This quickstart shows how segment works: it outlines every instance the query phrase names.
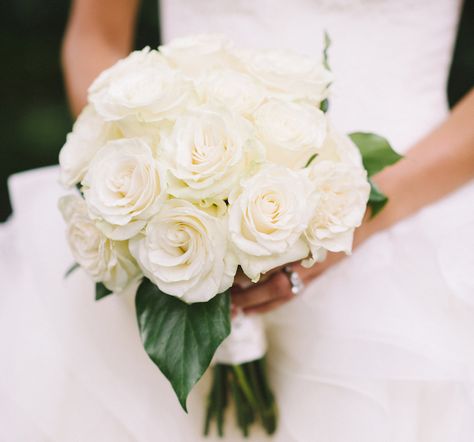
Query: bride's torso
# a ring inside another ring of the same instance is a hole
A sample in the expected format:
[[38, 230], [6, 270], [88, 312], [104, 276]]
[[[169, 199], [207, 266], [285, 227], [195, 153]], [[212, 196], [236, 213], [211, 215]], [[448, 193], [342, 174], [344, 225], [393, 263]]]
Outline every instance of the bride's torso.
[[446, 85], [461, 0], [211, 0], [161, 0], [160, 18], [164, 42], [176, 37], [197, 33], [224, 33], [241, 46], [269, 48], [288, 48], [320, 59], [322, 51], [324, 29], [331, 36], [330, 63], [335, 76], [330, 106], [331, 117], [342, 131], [358, 130], [378, 132], [388, 137], [396, 149], [404, 151], [445, 117], [447, 110]]
[[[275, 313], [270, 324], [272, 381], [280, 406], [280, 432], [275, 441], [450, 441], [472, 440], [472, 408], [467, 387], [472, 388], [473, 291], [470, 276], [474, 250], [472, 230], [474, 214], [467, 197], [460, 196], [439, 207], [440, 216], [429, 215], [425, 224], [400, 225], [366, 242], [352, 257], [315, 280], [300, 298]], [[207, 384], [200, 384], [190, 398], [190, 417], [180, 412], [171, 388], [142, 350], [133, 313], [133, 296], [110, 296], [95, 305], [92, 298], [93, 285], [85, 273], [78, 271], [66, 279], [62, 276], [72, 261], [63, 233], [64, 225], [56, 203], [65, 192], [58, 184], [58, 168], [39, 169], [15, 176], [9, 181], [14, 215], [9, 223], [0, 226], [0, 292], [10, 296], [0, 296], [0, 345], [6, 357], [0, 358], [0, 409], [8, 411], [0, 416], [0, 433], [28, 440], [198, 441], [201, 428]], [[288, 47], [320, 58], [323, 30], [328, 29], [333, 41], [329, 59], [336, 76], [331, 104], [331, 116], [342, 130], [374, 130], [388, 136], [399, 150], [404, 150], [446, 116], [445, 89], [460, 0], [161, 0], [163, 40], [198, 32], [223, 32], [240, 45], [263, 47]]]

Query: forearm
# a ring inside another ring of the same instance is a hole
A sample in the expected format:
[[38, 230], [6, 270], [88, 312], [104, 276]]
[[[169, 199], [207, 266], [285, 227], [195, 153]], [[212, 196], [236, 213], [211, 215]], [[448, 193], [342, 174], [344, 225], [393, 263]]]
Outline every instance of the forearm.
[[421, 140], [396, 164], [386, 169], [374, 177], [375, 184], [389, 197], [389, 202], [379, 215], [372, 220], [367, 220], [361, 229], [360, 235], [356, 235], [356, 245], [377, 231], [387, 228], [455, 190], [474, 177], [474, 89], [455, 107], [449, 117], [437, 128]]
[[[389, 201], [383, 210], [372, 220], [368, 209], [362, 227], [356, 229], [354, 240], [354, 248], [378, 231], [385, 229], [455, 190], [474, 177], [474, 91], [471, 91], [454, 109], [446, 121], [417, 143], [405, 156], [402, 160], [375, 176], [374, 180], [378, 187], [389, 197]], [[307, 269], [299, 265], [295, 267], [303, 279], [308, 282], [344, 257], [343, 253], [330, 253], [325, 261]]]
[[124, 55], [113, 48], [101, 43], [104, 43], [95, 36], [80, 37], [72, 34], [65, 42], [63, 56], [63, 66], [66, 90], [72, 114], [76, 117], [85, 105], [87, 100], [87, 89], [100, 72], [110, 66], [116, 61]]
[[98, 74], [121, 58], [127, 55], [131, 49], [138, 4], [138, 0], [102, 0], [98, 2], [94, 0], [74, 0], [65, 35], [61, 54], [66, 90], [73, 116], [77, 116], [87, 102], [87, 89]]

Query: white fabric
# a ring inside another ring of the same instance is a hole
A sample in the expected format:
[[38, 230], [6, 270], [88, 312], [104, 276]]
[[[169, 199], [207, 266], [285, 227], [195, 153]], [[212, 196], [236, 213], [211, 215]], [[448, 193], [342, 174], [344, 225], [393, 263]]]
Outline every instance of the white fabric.
[[[472, 442], [474, 436], [474, 233], [473, 183], [368, 241], [351, 256], [313, 282], [298, 299], [266, 317], [269, 340], [270, 374], [280, 407], [280, 427], [273, 440], [280, 442]], [[132, 293], [93, 302], [93, 285], [80, 270], [64, 280], [63, 275], [73, 261], [63, 236], [64, 226], [55, 205], [63, 191], [57, 184], [58, 169], [52, 167], [14, 176], [10, 181], [14, 217], [0, 229], [0, 441], [149, 441], [184, 442], [201, 440], [204, 397], [210, 382], [207, 374], [190, 396], [188, 416], [181, 411], [169, 385], [143, 351], [136, 328]], [[386, 135], [401, 152], [447, 116], [445, 86], [460, 2], [451, 0], [291, 0], [162, 0], [164, 39], [200, 31], [226, 32], [240, 44], [255, 46], [287, 46], [319, 57], [321, 46], [321, 29], [326, 28], [334, 41], [329, 58], [336, 76], [331, 111], [335, 124], [343, 130], [373, 130]], [[253, 429], [251, 440], [266, 441], [260, 430]], [[228, 441], [241, 440], [236, 430], [228, 430]]]

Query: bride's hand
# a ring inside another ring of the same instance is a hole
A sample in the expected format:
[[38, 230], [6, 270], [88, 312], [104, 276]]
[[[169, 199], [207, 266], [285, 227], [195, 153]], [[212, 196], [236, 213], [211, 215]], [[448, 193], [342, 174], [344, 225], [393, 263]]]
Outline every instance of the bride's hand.
[[[457, 105], [447, 120], [415, 145], [406, 155], [404, 159], [393, 166], [386, 169], [374, 177], [374, 182], [389, 196], [389, 202], [379, 216], [370, 220], [368, 214], [361, 227], [356, 230], [354, 246], [359, 244], [376, 232], [387, 228], [423, 207], [444, 196], [474, 177], [474, 127], [471, 123], [474, 113], [474, 89]], [[277, 271], [259, 284], [251, 285], [245, 289], [234, 287], [232, 291], [232, 300], [235, 312], [239, 307], [247, 313], [263, 313], [278, 307], [295, 298], [291, 291], [291, 286], [287, 276], [281, 271]], [[291, 265], [306, 284], [342, 259], [346, 255], [339, 254], [329, 254], [326, 260], [307, 270], [298, 264]]]
[[[291, 289], [291, 285], [287, 276], [281, 268], [273, 270], [270, 274], [262, 276], [261, 282], [253, 285], [247, 278], [247, 283], [240, 278], [237, 278], [238, 284], [234, 284], [232, 291], [232, 312], [234, 316], [241, 308], [246, 314], [263, 313], [268, 312], [296, 298]], [[327, 269], [342, 259], [346, 255], [340, 254], [330, 253], [325, 261], [316, 264], [310, 270], [303, 267], [298, 263], [294, 263], [290, 266], [294, 272], [295, 270], [306, 285], [314, 278], [320, 275]]]
[[[243, 310], [245, 314], [265, 313], [281, 306], [297, 297], [291, 291], [291, 285], [287, 275], [282, 271], [284, 267], [279, 267], [262, 276], [260, 282], [256, 284], [252, 284], [248, 278], [242, 273], [237, 274], [231, 291], [232, 301], [232, 315], [235, 316], [239, 310]], [[304, 284], [307, 285], [313, 280], [347, 256], [343, 253], [328, 253], [325, 260], [316, 264], [309, 268], [305, 268], [299, 263], [292, 263], [291, 267], [293, 271], [297, 272]], [[363, 224], [355, 231], [353, 247], [357, 247], [374, 232], [369, 211], [365, 215]]]

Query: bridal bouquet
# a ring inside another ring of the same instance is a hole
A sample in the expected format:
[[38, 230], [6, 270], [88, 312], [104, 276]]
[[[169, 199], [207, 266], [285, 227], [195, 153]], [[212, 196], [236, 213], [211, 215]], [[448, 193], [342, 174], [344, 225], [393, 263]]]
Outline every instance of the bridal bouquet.
[[327, 62], [327, 46], [321, 62], [289, 52], [239, 49], [223, 37], [204, 35], [177, 40], [156, 50], [137, 50], [102, 73], [89, 88], [88, 101], [60, 153], [61, 179], [65, 185], [78, 188], [78, 193], [61, 198], [59, 206], [67, 225], [67, 238], [75, 260], [96, 282], [96, 299], [136, 286], [136, 310], [138, 326], [146, 353], [168, 379], [185, 411], [188, 393], [214, 361], [214, 381], [207, 405], [206, 434], [214, 418], [222, 435], [223, 413], [230, 397], [234, 398], [238, 425], [246, 435], [250, 424], [258, 418], [269, 434], [276, 429], [277, 408], [265, 374], [264, 356], [266, 348], [263, 328], [257, 317], [230, 317], [230, 291], [237, 273], [245, 275], [253, 283], [257, 283], [263, 274], [298, 260], [308, 267], [324, 259], [327, 251], [350, 253], [355, 228], [360, 225], [369, 200], [374, 215], [387, 200], [370, 182], [367, 177], [399, 159], [384, 138], [372, 134], [358, 133], [347, 136], [337, 131], [327, 116], [329, 86], [333, 78]]

